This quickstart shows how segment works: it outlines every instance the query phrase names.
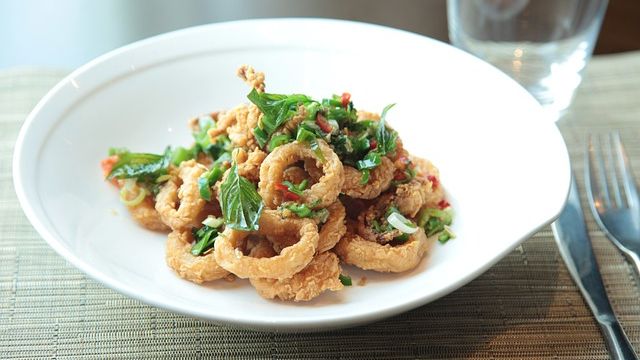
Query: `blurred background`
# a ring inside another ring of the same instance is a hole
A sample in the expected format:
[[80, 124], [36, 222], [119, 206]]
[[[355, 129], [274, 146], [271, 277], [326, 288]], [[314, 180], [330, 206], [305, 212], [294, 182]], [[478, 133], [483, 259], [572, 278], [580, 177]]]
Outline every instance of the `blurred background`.
[[[15, 0], [0, 0], [0, 68], [19, 66], [42, 66], [72, 69], [110, 50], [143, 38], [186, 27], [216, 22], [253, 18], [276, 17], [320, 17], [346, 19], [375, 23], [408, 30], [447, 42], [446, 0], [221, 0]], [[619, 52], [640, 49], [640, 0], [610, 0], [609, 6], [596, 49], [596, 54]]]

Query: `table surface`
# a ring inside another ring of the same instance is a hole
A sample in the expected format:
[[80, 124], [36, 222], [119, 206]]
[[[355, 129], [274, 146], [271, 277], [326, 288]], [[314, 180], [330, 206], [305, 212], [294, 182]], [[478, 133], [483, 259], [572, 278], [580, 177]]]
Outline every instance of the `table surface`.
[[[27, 358], [166, 359], [185, 358], [333, 358], [338, 359], [381, 358], [546, 359], [608, 359], [608, 354], [597, 326], [560, 257], [549, 227], [543, 228], [481, 276], [452, 294], [412, 311], [368, 326], [317, 334], [275, 334], [241, 330], [215, 325], [148, 306], [106, 288], [78, 271], [50, 249], [25, 218], [14, 193], [11, 175], [11, 159], [16, 136], [26, 116], [36, 103], [66, 72], [47, 69], [20, 68], [0, 71], [0, 359]], [[612, 129], [620, 129], [632, 162], [640, 164], [640, 80], [640, 52], [595, 57], [587, 68], [584, 81], [568, 114], [557, 123], [565, 138], [580, 187], [584, 185], [582, 176], [584, 139], [588, 132], [605, 133]], [[618, 317], [635, 348], [640, 351], [640, 290], [632, 267], [604, 236], [587, 212], [588, 226], [607, 289]]]

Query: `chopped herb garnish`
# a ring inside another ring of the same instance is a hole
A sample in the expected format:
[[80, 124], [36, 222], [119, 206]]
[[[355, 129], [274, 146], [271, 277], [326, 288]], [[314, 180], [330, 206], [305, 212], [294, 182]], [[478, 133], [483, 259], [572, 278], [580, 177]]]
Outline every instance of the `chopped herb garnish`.
[[226, 226], [233, 229], [247, 231], [256, 231], [259, 227], [258, 222], [264, 206], [262, 199], [256, 190], [255, 185], [245, 178], [238, 174], [237, 164], [234, 163], [229, 172], [228, 176], [221, 185], [220, 202]]
[[268, 150], [271, 152], [272, 151], [279, 146], [280, 146], [289, 142], [292, 140], [290, 135], [286, 134], [279, 134], [281, 135], [277, 135], [273, 136], [269, 142], [268, 146]]
[[260, 109], [263, 115], [257, 126], [254, 129], [254, 135], [260, 147], [264, 147], [268, 143], [271, 136], [278, 128], [290, 119], [296, 114], [299, 105], [307, 104], [311, 102], [311, 98], [301, 94], [285, 95], [278, 94], [260, 93], [253, 89], [247, 97], [253, 103]]
[[381, 163], [381, 158], [380, 153], [379, 153], [375, 151], [370, 151], [364, 158], [364, 159], [357, 162], [356, 165], [358, 170], [373, 169], [380, 165]]
[[290, 203], [292, 204], [287, 204], [283, 206], [286, 210], [287, 209], [295, 214], [299, 217], [304, 218], [311, 217], [312, 211], [306, 204]]
[[300, 184], [294, 184], [288, 181], [283, 181], [283, 185], [287, 187], [289, 191], [302, 197], [303, 193], [303, 192], [306, 188], [308, 184], [308, 180], [304, 179]]
[[410, 235], [406, 233], [403, 233], [403, 234], [394, 238], [393, 240], [400, 243], [404, 243], [405, 242], [409, 239]]
[[362, 170], [361, 171], [361, 175], [360, 184], [363, 185], [368, 183], [370, 176], [370, 170], [368, 169], [364, 169]]
[[305, 142], [310, 143], [310, 142], [315, 140], [316, 138], [316, 134], [303, 127], [299, 127], [296, 136], [296, 140], [300, 142]]
[[171, 159], [171, 163], [175, 166], [178, 166], [184, 161], [192, 159], [195, 155], [192, 150], [184, 148], [185, 147], [177, 146], [173, 151]]
[[352, 280], [350, 276], [345, 276], [347, 275], [340, 274], [339, 277], [340, 282], [345, 286], [352, 286]]
[[[424, 208], [418, 216], [418, 226], [423, 227], [428, 237], [447, 230], [451, 235], [453, 234], [448, 227], [452, 222], [452, 215], [450, 211], [433, 208]], [[441, 242], [445, 242], [449, 239], [441, 234], [442, 238]]]
[[224, 171], [219, 166], [215, 166], [209, 170], [201, 175], [198, 180], [199, 191], [201, 198], [211, 202], [212, 193], [211, 195], [211, 186], [221, 178], [222, 178]]
[[192, 232], [194, 240], [194, 243], [191, 248], [191, 254], [195, 256], [201, 256], [214, 247], [215, 240], [219, 233], [218, 229], [205, 225], [199, 229], [193, 228]]
[[312, 218], [316, 219], [321, 223], [326, 222], [330, 214], [328, 210], [324, 208], [316, 210], [312, 210], [311, 207], [306, 204], [290, 203], [286, 203], [288, 204], [283, 204], [283, 208], [288, 210], [292, 212], [301, 218]]
[[381, 153], [381, 155], [385, 155], [391, 153], [395, 150], [396, 146], [397, 133], [393, 130], [387, 129], [386, 124], [386, 115], [389, 109], [390, 109], [396, 104], [388, 104], [383, 110], [379, 121], [377, 125], [376, 133], [377, 147]]

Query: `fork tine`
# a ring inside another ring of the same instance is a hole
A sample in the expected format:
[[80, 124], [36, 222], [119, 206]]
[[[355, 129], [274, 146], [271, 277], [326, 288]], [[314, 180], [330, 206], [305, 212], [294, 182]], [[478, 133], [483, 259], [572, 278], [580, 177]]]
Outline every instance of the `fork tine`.
[[[607, 159], [606, 164], [608, 164], [609, 170], [607, 173], [609, 177], [610, 182], [607, 186], [609, 190], [613, 192], [613, 196], [615, 200], [615, 206], [619, 208], [624, 206], [622, 199], [618, 178], [618, 173], [616, 169], [616, 162], [614, 162], [614, 152], [617, 153], [617, 145], [613, 145], [615, 141], [613, 137], [613, 133], [610, 133], [605, 139], [605, 143]], [[616, 150], [614, 150], [614, 146], [616, 146]], [[624, 173], [620, 175], [624, 177]]]
[[598, 135], [594, 138], [597, 142], [597, 151], [595, 148], [593, 137], [592, 135], [588, 135], [587, 148], [588, 155], [585, 162], [586, 179], [588, 183], [588, 188], [593, 199], [594, 205], [599, 208], [607, 208], [611, 207], [611, 203], [608, 191], [606, 179], [606, 174], [602, 157], [600, 144]]
[[618, 165], [621, 172], [622, 183], [623, 183], [629, 207], [636, 206], [639, 200], [636, 186], [634, 176], [631, 170], [627, 154], [621, 139], [619, 132], [615, 131], [611, 135], [615, 147], [618, 161]]

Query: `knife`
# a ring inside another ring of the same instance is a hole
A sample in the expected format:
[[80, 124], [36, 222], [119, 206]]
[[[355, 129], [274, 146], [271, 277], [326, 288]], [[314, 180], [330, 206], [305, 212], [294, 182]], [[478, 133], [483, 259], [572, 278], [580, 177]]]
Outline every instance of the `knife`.
[[564, 260], [571, 275], [591, 310], [603, 334], [612, 359], [638, 359], [632, 346], [615, 316], [605, 290], [601, 275], [599, 271], [588, 234], [575, 178], [572, 176], [571, 190], [565, 207], [557, 220], [551, 225], [560, 253]]

